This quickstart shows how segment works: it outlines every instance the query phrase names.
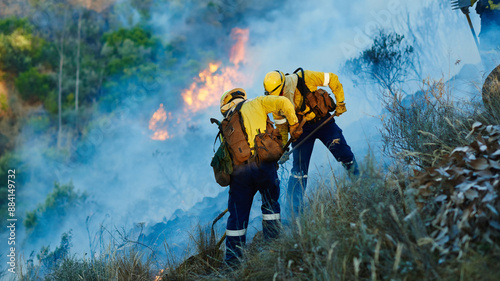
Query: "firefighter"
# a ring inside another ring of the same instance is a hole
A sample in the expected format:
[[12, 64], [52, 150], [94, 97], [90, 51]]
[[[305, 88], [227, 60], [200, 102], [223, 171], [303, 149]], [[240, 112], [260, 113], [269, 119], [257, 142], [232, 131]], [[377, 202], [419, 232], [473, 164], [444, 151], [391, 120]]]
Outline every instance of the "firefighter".
[[[279, 200], [279, 180], [277, 174], [277, 160], [273, 162], [262, 162], [255, 156], [254, 139], [257, 134], [266, 130], [268, 113], [281, 113], [292, 127], [290, 131], [293, 138], [298, 138], [301, 132], [297, 128], [298, 120], [291, 102], [287, 98], [276, 96], [261, 96], [247, 101], [246, 92], [240, 88], [236, 88], [224, 93], [220, 100], [222, 116], [226, 117], [234, 111], [239, 110], [243, 125], [242, 129], [246, 134], [246, 139], [252, 155], [243, 163], [234, 165], [233, 171], [231, 175], [228, 204], [229, 216], [226, 231], [226, 249], [225, 260], [227, 264], [232, 265], [237, 263], [242, 254], [242, 249], [246, 241], [246, 231], [248, 224], [250, 211], [254, 195], [259, 191], [262, 197], [262, 213], [263, 235], [265, 239], [275, 238], [278, 234], [281, 222]], [[234, 164], [235, 156], [231, 154]], [[238, 134], [238, 130], [234, 130], [234, 134]]]
[[[479, 35], [480, 39], [480, 54], [487, 73], [493, 69], [499, 63], [500, 39], [500, 0], [470, 0], [470, 8], [477, 2], [475, 10], [478, 15], [479, 13], [481, 20], [481, 31]], [[461, 9], [464, 14], [469, 14], [469, 8], [468, 3], [464, 3], [464, 7]]]
[[[307, 70], [285, 75], [280, 71], [276, 70], [266, 74], [263, 82], [266, 96], [283, 96], [290, 100], [294, 105], [296, 113], [299, 119], [305, 118], [306, 122], [303, 128], [303, 136], [292, 143], [292, 147], [299, 143], [317, 127], [325, 121], [331, 114], [319, 119], [305, 103], [304, 98], [305, 94], [301, 93], [301, 89], [305, 87], [312, 92], [322, 86], [330, 88], [336, 99], [336, 108], [335, 115], [339, 116], [346, 111], [343, 88], [336, 74], [325, 72], [319, 72]], [[358, 176], [359, 170], [355, 157], [344, 137], [342, 131], [332, 117], [329, 122], [323, 126], [303, 143], [297, 149], [293, 151], [293, 165], [288, 184], [288, 191], [287, 195], [288, 203], [287, 207], [291, 207], [291, 211], [296, 215], [300, 211], [307, 182], [309, 164], [315, 140], [318, 139], [328, 148], [337, 161], [341, 162], [350, 175]], [[284, 143], [286, 143], [288, 130], [287, 120], [278, 114], [273, 114], [276, 126], [280, 130]]]

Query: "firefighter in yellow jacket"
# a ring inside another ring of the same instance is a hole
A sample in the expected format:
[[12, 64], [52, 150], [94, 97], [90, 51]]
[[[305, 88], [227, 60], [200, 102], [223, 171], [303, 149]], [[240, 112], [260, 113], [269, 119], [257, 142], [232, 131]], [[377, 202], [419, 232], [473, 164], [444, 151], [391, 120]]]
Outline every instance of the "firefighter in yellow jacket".
[[468, 0], [460, 0], [459, 6], [464, 14], [469, 14], [469, 8], [476, 4], [475, 10], [478, 15], [479, 13], [481, 20], [481, 31], [479, 35], [480, 39], [480, 54], [487, 73], [500, 63], [500, 0], [470, 0], [470, 7]]
[[[256, 135], [266, 130], [268, 113], [279, 113], [284, 116], [289, 124], [297, 129], [298, 120], [291, 102], [283, 97], [274, 96], [258, 97], [254, 99], [247, 100], [245, 90], [237, 88], [226, 92], [221, 96], [221, 112], [225, 118], [235, 110], [239, 110], [247, 140], [252, 152], [250, 158], [243, 163], [234, 166], [231, 176], [228, 205], [230, 215], [227, 222], [226, 235], [226, 248], [225, 261], [229, 264], [236, 263], [241, 255], [241, 248], [246, 242], [246, 229], [248, 224], [250, 211], [254, 195], [259, 191], [262, 197], [263, 231], [264, 238], [273, 238], [277, 236], [280, 225], [279, 184], [277, 173], [277, 162], [261, 162], [255, 157], [254, 142]], [[291, 130], [292, 137], [296, 138], [300, 137], [300, 130], [295, 130]]]
[[[313, 92], [319, 87], [329, 87], [334, 95], [336, 100], [336, 108], [335, 115], [339, 116], [346, 111], [343, 88], [336, 75], [328, 72], [320, 72], [298, 69], [294, 74], [286, 75], [282, 72], [277, 70], [267, 73], [264, 80], [265, 95], [278, 96], [283, 96], [294, 103], [296, 114], [307, 121], [303, 127], [303, 136], [292, 143], [292, 147], [301, 142], [304, 138], [310, 134], [330, 116], [329, 114], [322, 118], [317, 117], [313, 111], [307, 106], [304, 100], [305, 91]], [[318, 139], [325, 145], [332, 154], [345, 168], [352, 175], [359, 175], [359, 170], [354, 155], [351, 150], [344, 137], [341, 130], [332, 118], [328, 123], [324, 125], [305, 141], [298, 148], [293, 151], [293, 165], [288, 184], [288, 206], [292, 208], [293, 212], [297, 214], [301, 207], [307, 182], [309, 164], [315, 140]], [[283, 141], [286, 142], [288, 130], [287, 120], [283, 118], [282, 114], [273, 114], [276, 125], [282, 134]]]

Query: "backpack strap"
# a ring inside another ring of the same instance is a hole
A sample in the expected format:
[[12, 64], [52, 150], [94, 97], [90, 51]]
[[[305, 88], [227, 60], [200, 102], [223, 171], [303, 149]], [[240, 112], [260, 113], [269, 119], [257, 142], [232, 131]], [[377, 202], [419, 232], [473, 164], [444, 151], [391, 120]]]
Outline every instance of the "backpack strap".
[[[303, 100], [300, 109], [300, 111], [304, 111], [306, 109], [306, 105], [305, 98], [311, 91], [307, 87], [305, 83], [305, 77], [304, 70], [300, 67], [294, 71], [294, 74], [296, 74], [298, 78], [297, 88], [303, 97]], [[302, 76], [298, 75], [299, 70], [301, 72]]]
[[235, 108], [231, 114], [231, 115], [235, 113], [236, 112], [240, 113], [239, 116], [239, 121], [244, 135], [248, 142], [248, 135], [245, 128], [243, 118], [242, 119], [240, 111], [243, 105], [246, 101], [244, 101], [237, 104]]

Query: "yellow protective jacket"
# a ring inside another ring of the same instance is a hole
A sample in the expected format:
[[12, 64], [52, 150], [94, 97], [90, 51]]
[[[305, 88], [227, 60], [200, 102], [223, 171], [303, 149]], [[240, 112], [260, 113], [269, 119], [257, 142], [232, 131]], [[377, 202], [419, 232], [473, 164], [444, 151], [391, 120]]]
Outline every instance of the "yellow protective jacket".
[[[316, 91], [319, 86], [328, 86], [334, 95], [337, 103], [344, 101], [344, 93], [342, 85], [339, 81], [337, 75], [327, 72], [319, 72], [307, 70], [304, 70], [305, 78], [304, 80], [306, 85], [311, 92]], [[290, 74], [285, 76], [285, 84], [283, 92], [283, 96], [284, 96], [294, 103], [296, 113], [300, 115], [304, 115], [307, 121], [311, 120], [315, 118], [315, 114], [306, 106], [305, 110], [300, 110], [304, 99], [297, 87], [298, 79], [297, 75], [302, 76], [301, 71], [296, 74]], [[273, 117], [277, 125], [285, 124], [286, 120], [278, 114], [273, 114]]]
[[[325, 86], [329, 87], [334, 95], [337, 103], [344, 102], [344, 93], [342, 85], [339, 81], [338, 76], [332, 73], [326, 72], [319, 72], [307, 70], [304, 70], [305, 77], [304, 81], [306, 85], [311, 92], [316, 91], [318, 87]], [[303, 115], [307, 121], [314, 119], [315, 115], [307, 105], [304, 110], [300, 111], [304, 99], [297, 87], [298, 79], [299, 74], [301, 78], [303, 73], [299, 72], [296, 74], [290, 74], [285, 76], [285, 83], [283, 91], [283, 96], [287, 98], [294, 103], [295, 111], [298, 115]], [[288, 126], [286, 120], [283, 116], [283, 114], [273, 114], [276, 125], [282, 137], [284, 143], [286, 143], [288, 138]]]
[[[286, 98], [279, 96], [259, 96], [259, 97], [245, 101], [240, 110], [240, 113], [243, 119], [245, 129], [248, 136], [248, 141], [250, 148], [254, 148], [254, 142], [255, 136], [261, 132], [265, 132], [266, 128], [267, 116], [269, 113], [278, 114], [282, 114], [291, 125], [297, 124], [298, 119], [295, 113], [293, 104]], [[255, 152], [252, 149], [252, 154]]]
[[[485, 6], [486, 9], [495, 10], [500, 10], [500, 1], [496, 0], [487, 0], [488, 4], [486, 5]], [[475, 3], [479, 0], [471, 0], [471, 8]]]

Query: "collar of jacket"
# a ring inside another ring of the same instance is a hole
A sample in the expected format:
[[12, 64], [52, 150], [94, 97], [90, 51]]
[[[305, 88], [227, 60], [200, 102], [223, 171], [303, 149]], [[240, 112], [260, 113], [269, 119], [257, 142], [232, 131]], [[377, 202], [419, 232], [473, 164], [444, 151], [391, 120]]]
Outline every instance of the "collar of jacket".
[[294, 100], [294, 94], [297, 86], [298, 80], [298, 79], [297, 75], [293, 74], [289, 75], [286, 75], [285, 78], [285, 86], [283, 90], [283, 96], [287, 98], [291, 101], [293, 102]]

